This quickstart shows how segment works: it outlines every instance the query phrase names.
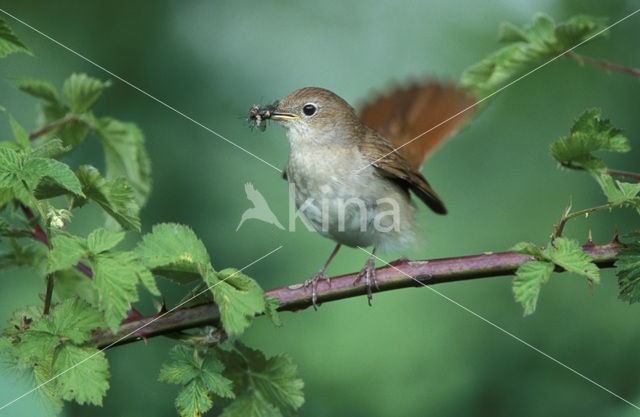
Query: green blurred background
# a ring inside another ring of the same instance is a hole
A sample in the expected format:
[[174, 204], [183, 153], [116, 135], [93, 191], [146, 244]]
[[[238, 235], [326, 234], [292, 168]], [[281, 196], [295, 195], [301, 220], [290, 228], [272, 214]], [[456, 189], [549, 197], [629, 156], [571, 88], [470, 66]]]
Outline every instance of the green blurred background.
[[[457, 80], [463, 70], [499, 47], [495, 40], [500, 22], [528, 23], [539, 10], [561, 21], [577, 13], [610, 17], [610, 23], [636, 10], [637, 1], [402, 1], [383, 3], [328, 0], [320, 2], [164, 2], [2, 1], [2, 8], [276, 166], [285, 167], [288, 147], [283, 129], [273, 124], [264, 133], [247, 129], [241, 120], [250, 105], [271, 102], [302, 86], [320, 86], [333, 90], [355, 106], [392, 85], [429, 77]], [[275, 329], [262, 318], [243, 336], [246, 343], [272, 354], [286, 352], [294, 357], [305, 384], [306, 401], [300, 415], [399, 416], [433, 415], [522, 416], [563, 415], [626, 416], [639, 411], [423, 287], [374, 295], [374, 308], [368, 308], [364, 297], [327, 304], [318, 309], [282, 314], [284, 325]], [[599, 107], [617, 126], [625, 128], [635, 150], [623, 156], [604, 155], [614, 168], [638, 172], [640, 156], [640, 84], [633, 77], [559, 59], [497, 95], [469, 126], [429, 159], [423, 172], [450, 208], [450, 215], [441, 218], [423, 209], [418, 219], [428, 243], [404, 253], [385, 254], [384, 258], [432, 258], [501, 251], [524, 239], [543, 245], [570, 199], [577, 210], [604, 203], [596, 183], [583, 173], [560, 171], [548, 155], [548, 145], [569, 130], [572, 119], [588, 107]], [[0, 76], [37, 76], [59, 84], [74, 71], [114, 81], [94, 112], [138, 123], [145, 133], [154, 169], [154, 193], [142, 213], [144, 232], [160, 221], [188, 223], [207, 245], [216, 268], [241, 267], [282, 244], [284, 248], [246, 271], [268, 289], [302, 281], [318, 269], [334, 244], [298, 223], [294, 233], [252, 220], [235, 232], [242, 212], [251, 206], [243, 187], [249, 181], [264, 195], [283, 225], [288, 223], [288, 188], [279, 173], [12, 19], [2, 16], [34, 51], [35, 57], [13, 55], [0, 61]], [[543, 290], [536, 314], [525, 318], [512, 297], [509, 277], [441, 285], [437, 290], [630, 401], [640, 404], [638, 308], [618, 302], [614, 273], [603, 270], [602, 282], [591, 294], [582, 278], [556, 273]], [[155, 381], [172, 341], [159, 338], [110, 350], [111, 386], [102, 408], [66, 406], [64, 416], [173, 416], [177, 387]], [[584, 45], [575, 52], [629, 66], [640, 67], [640, 14], [611, 29], [609, 38]], [[41, 278], [32, 272], [9, 269], [0, 272], [0, 318], [7, 318], [16, 308], [38, 302], [36, 293], [45, 291]], [[615, 223], [625, 232], [637, 227], [637, 215], [624, 211], [598, 213], [568, 224], [567, 235], [584, 241], [590, 229], [597, 244], [610, 241]], [[0, 103], [31, 131], [35, 127], [35, 101], [0, 79]], [[327, 272], [333, 275], [361, 269], [366, 256], [356, 249], [343, 249]], [[101, 151], [94, 136], [66, 159], [73, 166], [87, 162], [103, 167]], [[99, 211], [89, 209], [74, 217], [73, 230], [84, 234], [98, 220]], [[169, 307], [175, 304], [188, 289], [161, 282]], [[1, 398], [17, 397], [24, 388], [7, 379], [0, 381]], [[29, 415], [31, 397], [26, 397], [0, 415]], [[6, 118], [0, 124], [0, 135], [10, 135]], [[147, 295], [139, 309], [152, 312]]]

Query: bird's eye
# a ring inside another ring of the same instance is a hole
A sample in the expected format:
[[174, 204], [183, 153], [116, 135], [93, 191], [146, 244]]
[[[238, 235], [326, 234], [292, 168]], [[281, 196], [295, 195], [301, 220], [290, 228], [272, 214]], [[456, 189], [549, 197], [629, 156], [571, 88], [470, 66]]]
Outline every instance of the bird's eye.
[[317, 110], [317, 109], [316, 105], [312, 104], [305, 104], [303, 107], [303, 113], [308, 116], [311, 116], [315, 114]]

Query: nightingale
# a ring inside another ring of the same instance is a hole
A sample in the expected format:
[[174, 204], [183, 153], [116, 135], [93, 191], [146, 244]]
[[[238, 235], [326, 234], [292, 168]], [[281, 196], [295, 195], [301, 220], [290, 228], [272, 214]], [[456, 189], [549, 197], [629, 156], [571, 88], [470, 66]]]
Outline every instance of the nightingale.
[[[318, 280], [323, 279], [330, 283], [326, 269], [342, 245], [365, 248], [372, 247], [371, 255], [354, 281], [354, 285], [364, 279], [370, 306], [373, 286], [377, 287], [375, 268], [375, 252], [404, 248], [413, 243], [417, 233], [414, 223], [417, 208], [411, 199], [410, 192], [437, 214], [446, 214], [445, 205], [421, 173], [420, 169], [427, 155], [463, 123], [469, 115], [456, 113], [472, 104], [473, 100], [463, 91], [451, 85], [429, 82], [424, 85], [414, 85], [378, 99], [363, 109], [360, 119], [347, 102], [331, 91], [316, 86], [298, 89], [267, 108], [252, 107], [250, 117], [258, 127], [263, 119], [272, 119], [285, 127], [290, 146], [288, 164], [283, 176], [289, 182], [294, 201], [300, 213], [320, 234], [335, 241], [336, 245], [325, 263], [304, 285], [312, 287], [312, 304], [316, 307]], [[439, 126], [447, 117], [452, 119]]]

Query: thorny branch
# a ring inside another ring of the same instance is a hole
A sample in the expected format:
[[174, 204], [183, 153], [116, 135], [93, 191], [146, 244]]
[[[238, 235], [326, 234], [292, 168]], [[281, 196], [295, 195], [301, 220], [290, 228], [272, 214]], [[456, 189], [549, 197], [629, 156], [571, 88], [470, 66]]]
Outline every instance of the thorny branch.
[[[402, 288], [415, 287], [497, 276], [507, 276], [514, 275], [519, 266], [533, 259], [531, 256], [510, 252], [502, 252], [469, 256], [419, 261], [399, 260], [376, 270], [379, 291], [388, 291]], [[125, 321], [115, 334], [107, 330], [101, 330], [96, 332], [90, 342], [102, 348], [125, 344], [157, 336], [174, 334], [180, 331], [208, 325], [215, 325], [219, 323], [220, 314], [216, 304], [209, 303], [168, 312], [162, 311], [154, 315]], [[358, 273], [354, 273], [331, 278], [331, 287], [324, 281], [318, 282], [318, 304], [327, 302], [364, 295], [367, 291], [365, 284], [352, 285]], [[266, 291], [267, 297], [279, 299], [279, 311], [298, 311], [311, 306], [311, 291], [302, 284], [298, 284]], [[619, 250], [625, 246], [615, 239], [608, 244], [598, 245], [588, 242], [583, 248], [600, 268], [612, 267]]]

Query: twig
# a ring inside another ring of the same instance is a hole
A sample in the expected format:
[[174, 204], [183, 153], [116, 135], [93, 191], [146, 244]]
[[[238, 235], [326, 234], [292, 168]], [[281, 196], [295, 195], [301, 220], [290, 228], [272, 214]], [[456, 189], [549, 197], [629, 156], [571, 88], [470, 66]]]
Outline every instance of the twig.
[[[564, 214], [557, 225], [554, 225], [554, 233], [551, 240], [554, 240], [562, 235], [563, 230], [567, 222], [572, 219], [583, 215], [587, 215], [593, 212], [605, 209], [610, 209], [622, 205], [626, 201], [611, 203], [582, 210], [567, 214]], [[568, 207], [567, 211], [570, 209]]]
[[69, 114], [63, 118], [53, 122], [45, 126], [34, 132], [29, 135], [29, 140], [33, 140], [47, 133], [52, 130], [65, 124], [72, 121], [81, 121], [81, 118], [77, 115], [73, 114]]
[[615, 170], [609, 170], [608, 169], [607, 174], [613, 176], [618, 176], [623, 177], [632, 178], [639, 182], [640, 182], [640, 174], [636, 173], [623, 171]]
[[[534, 259], [530, 256], [509, 252], [503, 252], [470, 256], [422, 261], [398, 260], [391, 266], [382, 267], [375, 270], [380, 292], [410, 287], [414, 287], [497, 276], [512, 276], [520, 265]], [[89, 342], [102, 348], [125, 344], [144, 339], [208, 325], [216, 325], [219, 321], [220, 315], [216, 304], [210, 303], [187, 308], [183, 308], [167, 313], [163, 312], [123, 323], [115, 334], [108, 330], [98, 330]], [[327, 302], [364, 295], [368, 292], [364, 284], [353, 285], [356, 273], [331, 278], [331, 287], [324, 281], [319, 282], [317, 290], [318, 303]], [[266, 291], [267, 297], [279, 299], [279, 311], [298, 311], [312, 306], [311, 291], [301, 284]], [[595, 263], [601, 268], [613, 266], [619, 250], [625, 246], [616, 241], [603, 245], [586, 244], [582, 249], [593, 258]]]
[[[623, 177], [635, 179], [636, 181], [640, 182], [640, 174], [632, 172], [625, 171], [608, 169], [606, 175]], [[564, 162], [560, 165], [568, 169], [584, 171], [584, 167], [573, 164], [569, 162]]]
[[611, 63], [603, 60], [599, 60], [581, 55], [575, 53], [569, 50], [565, 55], [581, 63], [587, 63], [605, 68], [605, 69], [630, 74], [640, 79], [640, 70], [623, 66], [616, 64]]

